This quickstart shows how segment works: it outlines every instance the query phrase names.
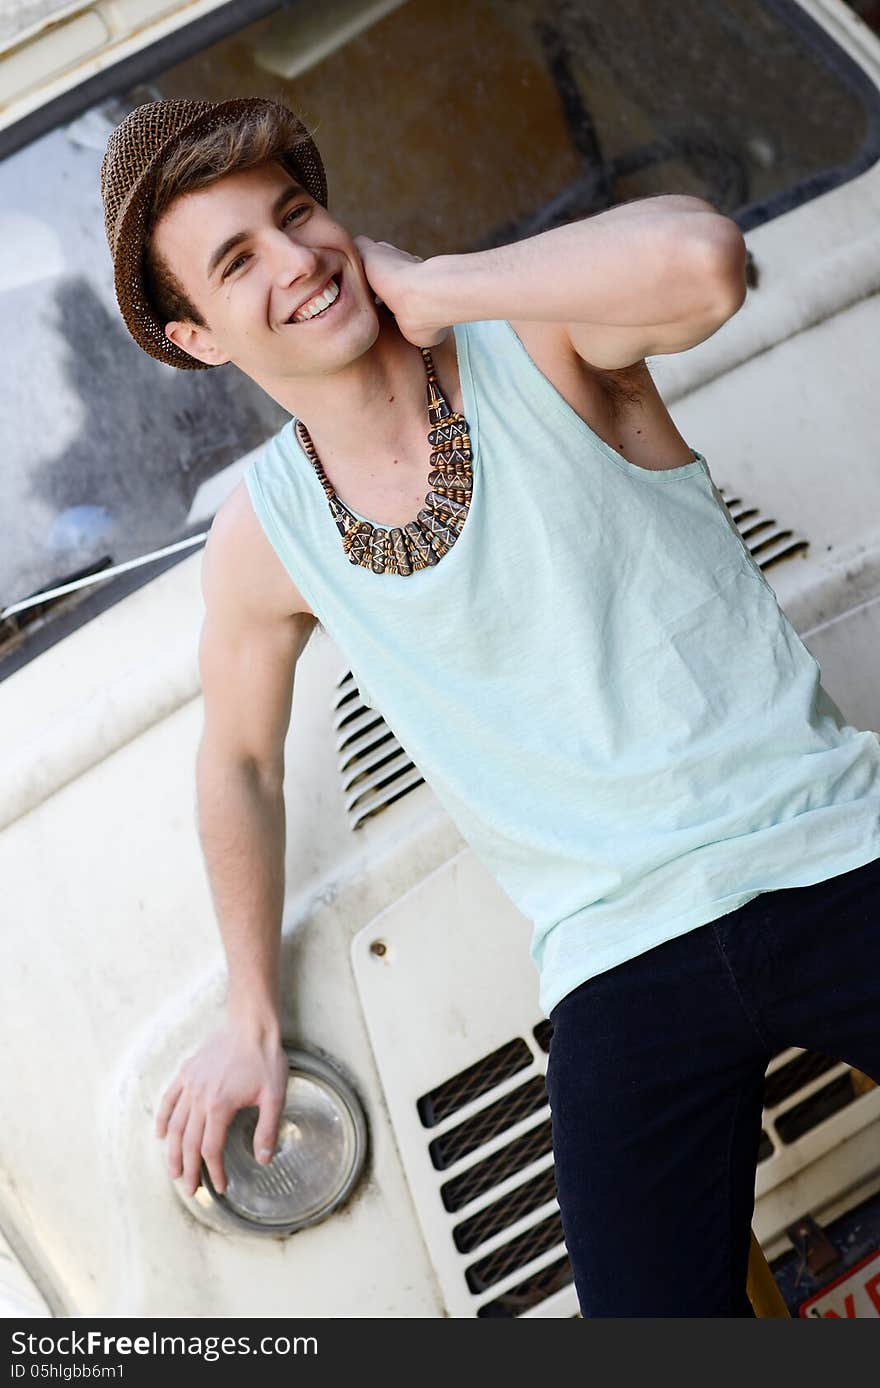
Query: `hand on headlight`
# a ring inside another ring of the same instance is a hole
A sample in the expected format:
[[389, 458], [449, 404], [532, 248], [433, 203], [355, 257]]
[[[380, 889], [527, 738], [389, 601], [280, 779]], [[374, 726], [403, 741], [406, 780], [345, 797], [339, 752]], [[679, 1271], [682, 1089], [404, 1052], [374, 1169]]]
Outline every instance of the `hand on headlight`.
[[270, 1161], [276, 1145], [282, 1108], [285, 1100], [289, 1073], [288, 1059], [277, 1035], [229, 1024], [212, 1035], [198, 1051], [181, 1064], [176, 1076], [163, 1095], [156, 1116], [155, 1131], [158, 1138], [168, 1137], [167, 1164], [172, 1180], [183, 1175], [186, 1194], [193, 1195], [199, 1184], [202, 1158], [218, 1193], [225, 1191], [226, 1179], [222, 1156], [230, 1123], [240, 1108], [258, 1107], [259, 1117], [254, 1136], [254, 1158], [264, 1164]]

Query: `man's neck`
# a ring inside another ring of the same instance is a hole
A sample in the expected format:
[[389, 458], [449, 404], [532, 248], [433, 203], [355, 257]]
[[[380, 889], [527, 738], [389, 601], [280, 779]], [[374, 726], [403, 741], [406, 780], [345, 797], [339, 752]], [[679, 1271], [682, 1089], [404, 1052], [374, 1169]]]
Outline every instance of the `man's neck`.
[[382, 306], [378, 307], [379, 333], [372, 346], [344, 370], [320, 377], [297, 379], [294, 385], [279, 382], [280, 390], [271, 392], [281, 405], [305, 424], [321, 462], [345, 466], [405, 457], [416, 445], [420, 455], [426, 446], [427, 420], [426, 371], [420, 350], [402, 336], [392, 315]]

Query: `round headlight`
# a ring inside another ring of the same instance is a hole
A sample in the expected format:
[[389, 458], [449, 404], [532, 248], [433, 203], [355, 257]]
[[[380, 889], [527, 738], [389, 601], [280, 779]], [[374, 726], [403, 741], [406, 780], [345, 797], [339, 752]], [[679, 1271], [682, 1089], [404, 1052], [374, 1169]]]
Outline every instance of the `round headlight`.
[[197, 1216], [214, 1227], [274, 1235], [288, 1234], [326, 1218], [349, 1196], [362, 1171], [367, 1149], [367, 1123], [359, 1098], [343, 1076], [325, 1059], [284, 1045], [291, 1069], [273, 1159], [265, 1166], [253, 1156], [253, 1139], [259, 1115], [256, 1106], [240, 1110], [230, 1123], [222, 1159], [228, 1183], [223, 1193], [216, 1192], [204, 1161], [201, 1168], [201, 1184], [191, 1197], [183, 1191], [180, 1177], [174, 1184], [182, 1200]]

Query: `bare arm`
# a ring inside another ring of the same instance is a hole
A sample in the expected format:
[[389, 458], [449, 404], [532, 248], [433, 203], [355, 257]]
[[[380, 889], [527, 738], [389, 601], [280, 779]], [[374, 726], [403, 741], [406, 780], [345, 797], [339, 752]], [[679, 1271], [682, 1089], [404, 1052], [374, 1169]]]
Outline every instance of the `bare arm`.
[[294, 610], [297, 596], [288, 579], [279, 582], [278, 566], [243, 499], [216, 518], [203, 554], [202, 581], [206, 612], [198, 652], [206, 718], [196, 766], [199, 831], [211, 892], [229, 969], [228, 1024], [182, 1065], [157, 1114], [157, 1136], [169, 1136], [168, 1163], [172, 1178], [184, 1173], [187, 1191], [197, 1188], [202, 1156], [219, 1191], [225, 1187], [222, 1153], [230, 1120], [240, 1108], [257, 1104], [261, 1112], [254, 1139], [255, 1152], [274, 1148], [287, 1080], [287, 1064], [280, 1038], [279, 958], [284, 885], [285, 814], [284, 803], [284, 745], [291, 713], [295, 666], [316, 621], [308, 611]]
[[435, 343], [444, 325], [483, 319], [511, 319], [556, 324], [560, 336], [582, 359], [602, 369], [621, 369], [654, 354], [686, 350], [710, 336], [741, 307], [746, 295], [746, 243], [736, 223], [702, 199], [684, 195], [659, 195], [631, 201], [507, 245], [476, 252], [438, 255], [420, 262], [385, 243], [356, 238], [370, 283], [397, 316], [399, 327], [412, 342]]

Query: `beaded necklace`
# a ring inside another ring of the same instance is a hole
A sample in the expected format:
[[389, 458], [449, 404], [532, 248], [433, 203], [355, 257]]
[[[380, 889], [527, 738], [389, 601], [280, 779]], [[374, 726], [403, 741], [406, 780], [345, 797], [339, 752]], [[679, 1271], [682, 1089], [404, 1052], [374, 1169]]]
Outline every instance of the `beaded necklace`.
[[387, 529], [359, 518], [342, 502], [326, 475], [305, 425], [297, 419], [295, 432], [322, 485], [350, 562], [378, 573], [407, 575], [435, 564], [452, 548], [464, 525], [471, 500], [473, 480], [469, 427], [463, 414], [451, 410], [439, 384], [430, 349], [420, 347], [426, 371], [430, 455], [427, 493], [424, 506], [408, 524]]

